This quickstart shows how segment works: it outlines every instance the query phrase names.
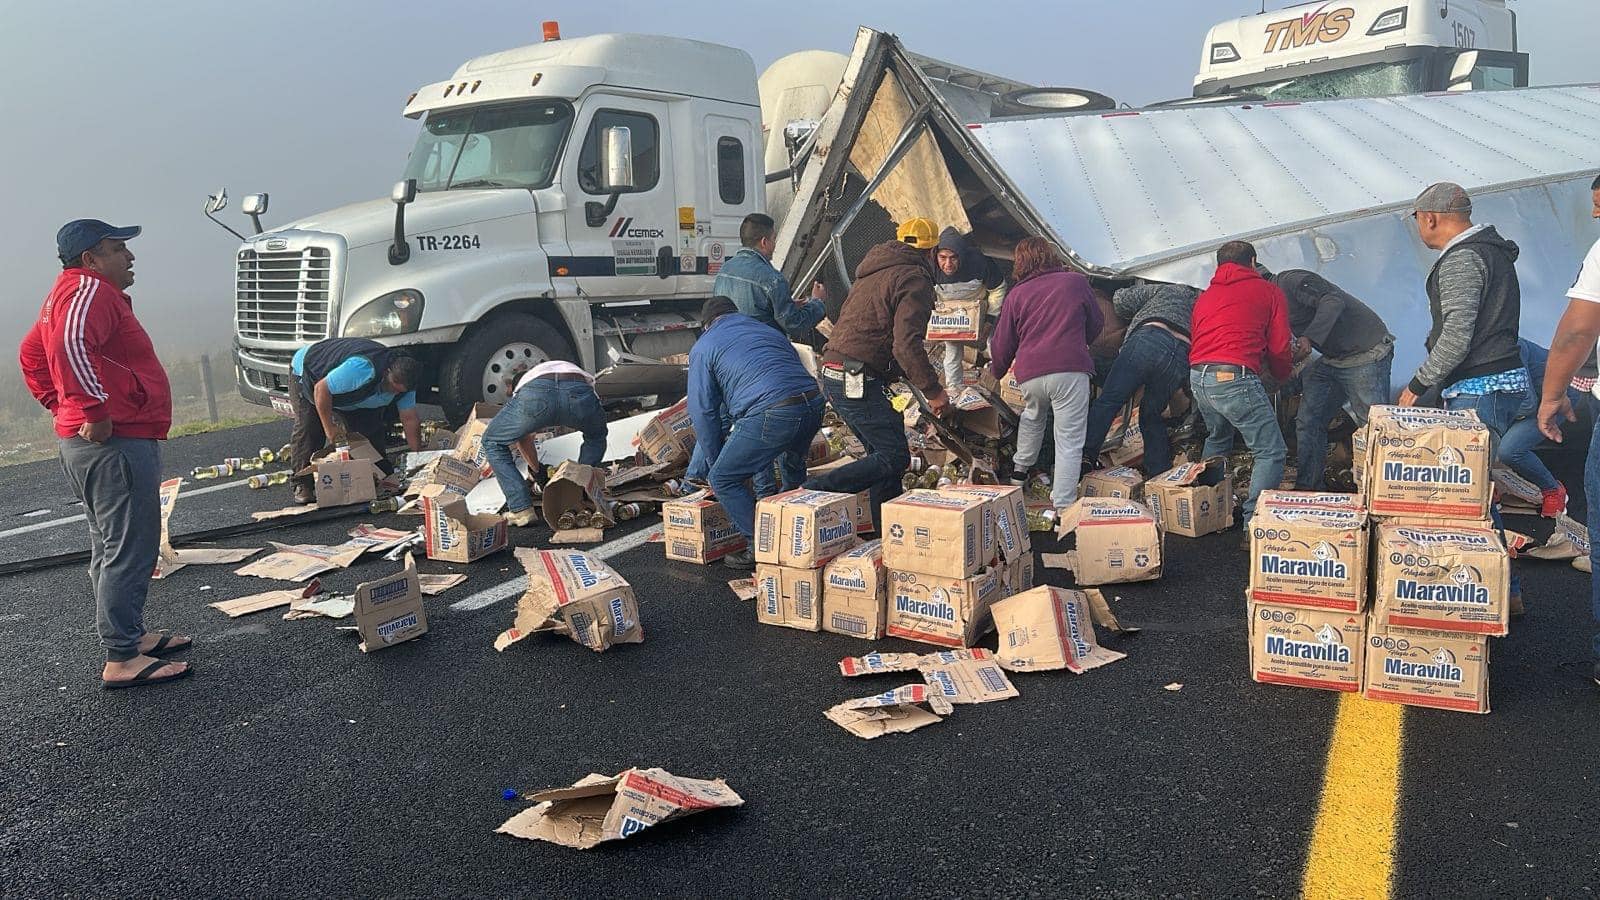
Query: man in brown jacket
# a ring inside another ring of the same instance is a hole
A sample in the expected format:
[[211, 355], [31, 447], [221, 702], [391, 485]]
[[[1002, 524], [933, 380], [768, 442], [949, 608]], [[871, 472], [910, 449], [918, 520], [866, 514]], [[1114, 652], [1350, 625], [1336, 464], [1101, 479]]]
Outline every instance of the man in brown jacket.
[[902, 417], [891, 405], [886, 392], [890, 381], [900, 375], [921, 391], [935, 414], [943, 414], [949, 405], [947, 397], [923, 347], [924, 335], [935, 300], [928, 254], [935, 240], [932, 228], [908, 234], [905, 240], [885, 242], [870, 249], [856, 270], [856, 280], [845, 301], [823, 353], [821, 383], [829, 402], [869, 452], [866, 457], [807, 481], [806, 488], [849, 493], [869, 489], [873, 515], [877, 522], [882, 503], [898, 495], [911, 458]]

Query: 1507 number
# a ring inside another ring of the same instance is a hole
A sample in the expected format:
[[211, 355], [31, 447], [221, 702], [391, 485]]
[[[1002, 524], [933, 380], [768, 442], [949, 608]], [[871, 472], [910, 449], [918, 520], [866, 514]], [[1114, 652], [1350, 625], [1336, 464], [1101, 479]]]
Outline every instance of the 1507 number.
[[475, 234], [468, 235], [416, 235], [419, 249], [427, 251], [458, 250], [479, 249], [481, 245], [479, 236]]

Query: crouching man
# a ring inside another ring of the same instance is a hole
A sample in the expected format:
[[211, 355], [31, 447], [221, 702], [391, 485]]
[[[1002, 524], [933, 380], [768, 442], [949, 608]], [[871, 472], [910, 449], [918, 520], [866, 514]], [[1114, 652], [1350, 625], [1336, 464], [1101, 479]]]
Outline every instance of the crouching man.
[[520, 379], [510, 400], [497, 414], [486, 429], [482, 441], [485, 454], [507, 501], [507, 523], [521, 528], [537, 521], [531, 491], [516, 467], [510, 448], [514, 444], [528, 464], [529, 474], [542, 482], [533, 433], [556, 425], [580, 430], [583, 436], [578, 462], [595, 467], [603, 462], [609, 431], [594, 385], [594, 377], [571, 362], [552, 360], [537, 365]]
[[[387, 407], [396, 406], [408, 447], [414, 452], [421, 450], [420, 425], [414, 390], [418, 372], [417, 360], [404, 353], [363, 338], [332, 338], [303, 347], [292, 357], [289, 394], [294, 421], [291, 437], [291, 463], [294, 471], [301, 472], [324, 445], [342, 443], [350, 431], [362, 435], [381, 454], [386, 444]], [[306, 475], [294, 479], [294, 498], [299, 504], [315, 503], [314, 476]], [[393, 467], [386, 459], [377, 463], [385, 475], [392, 473]]]

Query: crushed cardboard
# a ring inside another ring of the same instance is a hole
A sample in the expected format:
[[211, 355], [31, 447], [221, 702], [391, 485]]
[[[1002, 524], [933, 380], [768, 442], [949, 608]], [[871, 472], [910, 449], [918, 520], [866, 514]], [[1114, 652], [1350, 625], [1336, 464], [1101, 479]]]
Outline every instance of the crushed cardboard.
[[428, 624], [414, 556], [407, 554], [401, 572], [359, 584], [354, 593], [354, 614], [362, 652], [372, 652], [419, 637], [427, 632]]
[[1090, 597], [1084, 592], [1045, 585], [996, 602], [991, 609], [999, 639], [998, 660], [1000, 666], [1013, 671], [1036, 671], [1065, 669], [1077, 675], [1125, 658], [1126, 654], [1099, 645], [1094, 629], [1095, 611]]
[[427, 596], [437, 596], [465, 582], [469, 577], [465, 574], [419, 574], [419, 581], [420, 591]]
[[514, 553], [527, 572], [529, 586], [518, 601], [513, 625], [497, 637], [493, 646], [499, 652], [533, 633], [547, 631], [565, 636], [599, 653], [618, 643], [642, 643], [643, 634], [632, 586], [605, 563], [578, 550], [535, 550], [519, 547]]
[[1197, 537], [1224, 530], [1233, 524], [1233, 484], [1226, 457], [1219, 456], [1193, 463], [1182, 463], [1144, 483], [1143, 488], [1144, 501], [1166, 532], [1191, 537]]
[[160, 540], [158, 556], [151, 578], [160, 580], [188, 565], [204, 565], [239, 563], [258, 552], [263, 548], [187, 548], [180, 550], [174, 549], [171, 544], [169, 530], [169, 521], [183, 482], [180, 477], [163, 481], [159, 489], [160, 527]]
[[214, 602], [207, 605], [234, 618], [283, 606], [289, 605], [298, 600], [302, 600], [318, 595], [322, 591], [321, 581], [314, 579], [304, 587], [274, 590], [228, 600]]
[[968, 704], [989, 702], [1016, 697], [1018, 693], [1005, 674], [994, 654], [984, 648], [959, 648], [923, 654], [901, 653], [873, 653], [860, 657], [842, 659], [839, 664], [841, 675], [855, 677], [895, 672], [917, 671], [922, 674], [933, 695], [953, 704]]
[[1158, 520], [1139, 502], [1100, 498], [1080, 498], [1063, 515], [1058, 526], [1059, 536], [1073, 535], [1076, 546], [1066, 554], [1043, 554], [1046, 566], [1071, 568], [1079, 585], [1097, 585], [1158, 579], [1162, 572], [1163, 542], [1164, 535]]
[[541, 840], [577, 849], [589, 849], [602, 842], [628, 838], [663, 822], [711, 809], [741, 806], [744, 800], [721, 779], [710, 780], [680, 777], [659, 768], [631, 768], [611, 777], [592, 773], [569, 787], [536, 792], [526, 797], [537, 804], [518, 813], [499, 826], [495, 832], [529, 840]]
[[[926, 684], [909, 684], [876, 695], [846, 701], [828, 709], [823, 715], [856, 736], [869, 740], [888, 734], [909, 732], [941, 721], [953, 710], [948, 701], [932, 692]], [[924, 709], [921, 704], [927, 704], [930, 709]]]

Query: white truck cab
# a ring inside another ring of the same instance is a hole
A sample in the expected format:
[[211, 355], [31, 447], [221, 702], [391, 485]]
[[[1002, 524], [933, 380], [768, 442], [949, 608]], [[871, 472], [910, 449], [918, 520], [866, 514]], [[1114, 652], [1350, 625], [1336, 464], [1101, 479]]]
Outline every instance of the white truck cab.
[[1293, 100], [1524, 87], [1528, 85], [1528, 55], [1518, 51], [1516, 15], [1503, 0], [1319, 0], [1219, 24], [1209, 31], [1194, 88], [1194, 97], [1238, 96]]
[[753, 60], [742, 50], [672, 37], [608, 34], [562, 40], [553, 23], [545, 23], [545, 42], [471, 59], [449, 79], [418, 89], [407, 102], [404, 113], [423, 122], [394, 197], [341, 207], [249, 237], [237, 251], [236, 372], [245, 399], [285, 407], [289, 358], [300, 347], [330, 336], [360, 336], [414, 349], [452, 422], [464, 417], [476, 401], [504, 402], [521, 373], [546, 358], [568, 359], [594, 372], [628, 353], [654, 358], [685, 351], [693, 340], [699, 301], [709, 296], [716, 271], [737, 248], [742, 217], [765, 208], [761, 120]]

